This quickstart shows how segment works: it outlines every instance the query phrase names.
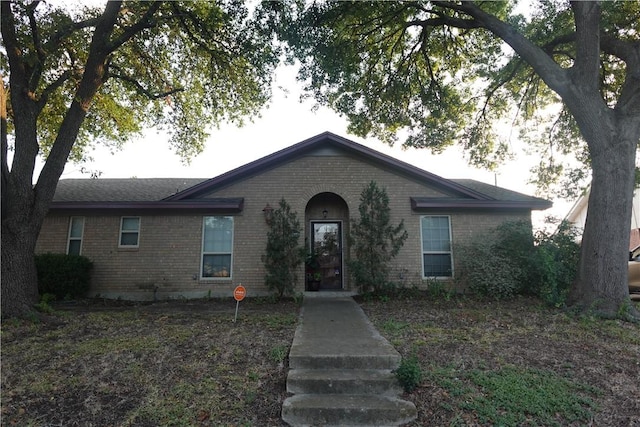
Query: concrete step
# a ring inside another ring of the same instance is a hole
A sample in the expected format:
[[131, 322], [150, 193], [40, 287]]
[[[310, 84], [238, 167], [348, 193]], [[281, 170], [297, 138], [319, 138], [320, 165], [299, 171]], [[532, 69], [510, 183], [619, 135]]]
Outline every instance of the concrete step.
[[284, 401], [282, 409], [282, 419], [292, 426], [392, 426], [398, 426], [410, 422], [416, 418], [417, 412], [414, 404], [394, 397], [373, 395], [317, 394], [300, 394], [288, 398]]
[[340, 370], [334, 369], [330, 370], [320, 369], [309, 370], [305, 369], [295, 369], [288, 372], [287, 381], [287, 392], [294, 394], [365, 394], [395, 396], [403, 393], [395, 375], [391, 370], [356, 370], [350, 369]]
[[347, 353], [329, 354], [297, 354], [292, 350], [289, 355], [289, 369], [362, 369], [385, 370], [394, 370], [399, 366], [401, 359], [400, 353], [394, 352], [386, 352], [386, 354], [351, 354]]

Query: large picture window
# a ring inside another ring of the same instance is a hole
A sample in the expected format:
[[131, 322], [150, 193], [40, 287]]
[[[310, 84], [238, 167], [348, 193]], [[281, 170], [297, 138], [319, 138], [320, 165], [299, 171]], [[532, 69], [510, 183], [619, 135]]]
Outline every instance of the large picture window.
[[202, 264], [201, 277], [206, 278], [231, 278], [233, 238], [233, 217], [213, 216], [215, 217], [204, 217], [203, 226], [202, 253]]
[[140, 222], [140, 217], [121, 217], [121, 223], [119, 245], [121, 247], [139, 247]]
[[423, 255], [423, 277], [453, 277], [453, 269], [451, 243], [451, 233], [450, 220], [449, 216], [422, 216], [421, 221], [422, 253]]
[[84, 224], [84, 217], [71, 217], [70, 220], [68, 237], [67, 254], [72, 255], [81, 255]]

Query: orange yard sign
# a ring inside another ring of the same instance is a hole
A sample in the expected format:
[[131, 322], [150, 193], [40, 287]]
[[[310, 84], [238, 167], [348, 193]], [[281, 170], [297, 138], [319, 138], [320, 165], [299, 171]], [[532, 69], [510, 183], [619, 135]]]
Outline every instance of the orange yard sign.
[[233, 322], [235, 323], [237, 319], [239, 304], [239, 302], [243, 300], [245, 298], [246, 294], [246, 290], [241, 284], [234, 289], [233, 295], [236, 302], [236, 307], [235, 314]]
[[234, 299], [239, 302], [240, 301], [241, 301], [245, 298], [246, 294], [246, 289], [241, 285], [240, 285], [236, 287], [234, 291]]

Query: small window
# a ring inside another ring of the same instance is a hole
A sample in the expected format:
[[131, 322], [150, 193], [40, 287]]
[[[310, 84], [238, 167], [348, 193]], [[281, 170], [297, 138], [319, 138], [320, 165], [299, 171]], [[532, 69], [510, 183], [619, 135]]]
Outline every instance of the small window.
[[202, 255], [202, 261], [201, 278], [231, 278], [233, 238], [233, 217], [204, 217], [203, 224]]
[[68, 239], [67, 254], [72, 255], [81, 255], [84, 224], [84, 217], [70, 217]]
[[453, 263], [451, 246], [451, 235], [450, 218], [447, 216], [422, 216], [421, 221], [422, 251], [423, 259], [423, 277], [453, 277]]
[[121, 221], [120, 237], [119, 244], [120, 247], [138, 247], [139, 243], [140, 221], [140, 217], [123, 217]]

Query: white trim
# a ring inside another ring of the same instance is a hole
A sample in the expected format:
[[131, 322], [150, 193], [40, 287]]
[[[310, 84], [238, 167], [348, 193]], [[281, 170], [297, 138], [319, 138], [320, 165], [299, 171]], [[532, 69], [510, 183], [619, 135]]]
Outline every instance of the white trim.
[[[448, 279], [453, 278], [455, 273], [454, 268], [454, 256], [453, 252], [452, 229], [451, 215], [445, 215], [432, 214], [428, 215], [420, 215], [420, 240], [421, 252], [420, 254], [422, 270], [422, 279]], [[449, 242], [449, 251], [425, 251], [424, 247], [423, 230], [423, 218], [428, 217], [447, 218], [448, 222]], [[450, 262], [451, 276], [428, 276], [425, 274], [424, 255], [427, 254], [446, 254], [450, 255]]]
[[[84, 233], [85, 217], [83, 216], [71, 216], [69, 220], [69, 225], [68, 229], [67, 242], [66, 254], [69, 254], [71, 240], [80, 240], [80, 249], [78, 255], [82, 255], [82, 249], [84, 237]], [[72, 237], [71, 234], [73, 226], [74, 219], [82, 219], [82, 224], [80, 232], [80, 237]]]
[[[118, 248], [139, 248], [141, 235], [141, 216], [121, 216], [120, 227], [118, 235]], [[123, 224], [125, 219], [138, 219], [138, 226], [137, 231], [134, 232], [137, 233], [136, 245], [124, 245], [120, 242], [122, 242], [122, 237], [124, 233], [131, 234], [135, 231], [127, 230], [123, 230]]]
[[[216, 280], [227, 281], [231, 281], [233, 277], [234, 248], [235, 230], [235, 219], [233, 216], [225, 215], [207, 215], [202, 217], [201, 247], [200, 257], [199, 280], [210, 282]], [[204, 252], [205, 238], [206, 218], [228, 218], [232, 221], [231, 234], [231, 252]], [[203, 276], [204, 262], [204, 255], [230, 255], [229, 272], [229, 276]]]

